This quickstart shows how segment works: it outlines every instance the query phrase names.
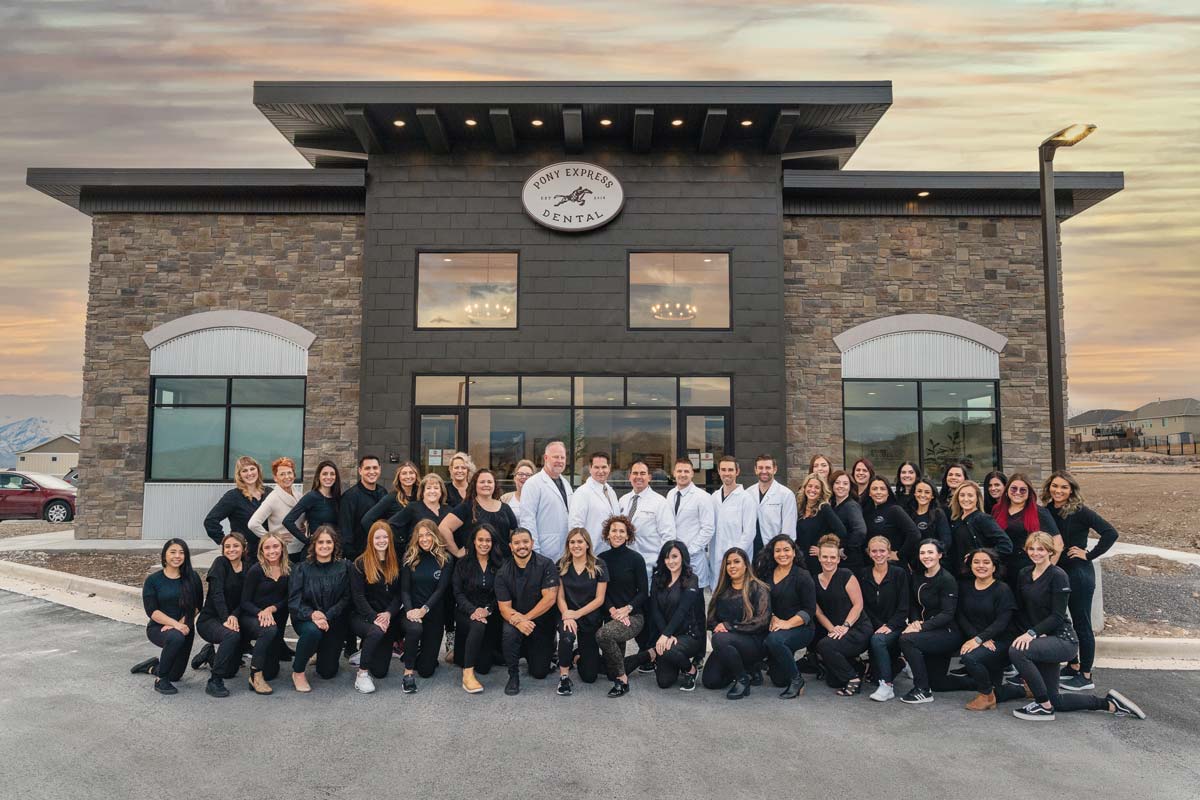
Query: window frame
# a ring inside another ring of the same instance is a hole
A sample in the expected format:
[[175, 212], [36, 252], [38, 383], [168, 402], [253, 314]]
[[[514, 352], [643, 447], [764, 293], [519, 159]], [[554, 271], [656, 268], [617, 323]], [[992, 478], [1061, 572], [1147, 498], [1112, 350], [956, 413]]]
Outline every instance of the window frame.
[[[493, 331], [514, 331], [520, 329], [521, 272], [522, 253], [520, 249], [508, 248], [487, 249], [481, 248], [426, 247], [417, 249], [414, 256], [413, 312], [412, 329], [421, 332], [466, 331], [486, 332]], [[421, 259], [423, 255], [445, 255], [464, 254], [510, 255], [516, 256], [516, 268], [514, 314], [514, 326], [494, 327], [448, 326], [429, 327], [420, 325], [421, 277]]]
[[[706, 331], [718, 331], [725, 332], [734, 330], [734, 307], [732, 286], [734, 270], [733, 248], [695, 247], [676, 247], [672, 248], [627, 248], [625, 257], [626, 267], [625, 273], [626, 327], [626, 332], [643, 332], [692, 333]], [[633, 326], [632, 321], [632, 256], [640, 254], [705, 254], [724, 254], [727, 258], [726, 290], [728, 307], [728, 324], [724, 326], [710, 327]], [[676, 375], [676, 377], [692, 377]]]
[[[222, 460], [223, 470], [229, 467], [232, 408], [271, 409], [301, 409], [301, 420], [300, 461], [297, 465], [296, 480], [302, 482], [304, 451], [307, 433], [307, 376], [295, 375], [194, 375], [164, 374], [150, 376], [148, 389], [147, 428], [145, 458], [143, 473], [144, 483], [229, 484], [235, 477], [209, 478], [152, 478], [154, 421], [156, 408], [223, 408], [225, 412]], [[217, 379], [225, 381], [225, 404], [210, 403], [178, 406], [173, 404], [155, 403], [156, 381], [162, 379]], [[300, 380], [302, 384], [302, 404], [252, 404], [232, 402], [233, 381], [241, 379], [270, 380]], [[269, 465], [262, 465], [264, 483], [270, 483]]]

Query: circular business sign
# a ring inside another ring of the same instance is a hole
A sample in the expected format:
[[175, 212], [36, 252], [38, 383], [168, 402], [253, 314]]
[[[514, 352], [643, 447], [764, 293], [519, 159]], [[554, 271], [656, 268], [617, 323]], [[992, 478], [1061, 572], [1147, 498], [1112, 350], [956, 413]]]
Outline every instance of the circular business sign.
[[606, 225], [619, 214], [623, 206], [624, 196], [622, 185], [612, 173], [602, 167], [587, 162], [560, 162], [539, 169], [528, 178], [522, 189], [522, 203], [525, 211], [532, 219], [545, 227], [558, 231], [577, 232], [592, 230]]

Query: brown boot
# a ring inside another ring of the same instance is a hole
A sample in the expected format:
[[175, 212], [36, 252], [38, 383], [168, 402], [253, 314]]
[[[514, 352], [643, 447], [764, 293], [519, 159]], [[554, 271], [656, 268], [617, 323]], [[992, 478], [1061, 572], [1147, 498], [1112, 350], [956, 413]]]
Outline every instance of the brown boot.
[[1022, 686], [1023, 686], [1026, 699], [1034, 700], [1034, 696], [1027, 682], [1022, 681]]
[[475, 672], [473, 668], [464, 668], [462, 678], [462, 688], [468, 693], [478, 693], [482, 692], [484, 688], [480, 682], [475, 678]]
[[971, 701], [964, 706], [968, 711], [983, 711], [995, 709], [997, 705], [994, 691], [987, 694], [979, 694]]
[[273, 689], [265, 680], [261, 671], [257, 670], [252, 670], [249, 679], [249, 687], [258, 694], [263, 695], [268, 695], [273, 693]]

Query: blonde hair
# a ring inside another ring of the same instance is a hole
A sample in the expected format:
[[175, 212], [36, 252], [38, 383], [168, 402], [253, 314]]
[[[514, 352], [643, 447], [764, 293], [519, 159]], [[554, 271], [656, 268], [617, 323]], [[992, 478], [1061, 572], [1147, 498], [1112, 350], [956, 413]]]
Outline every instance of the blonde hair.
[[962, 518], [962, 509], [959, 500], [959, 495], [964, 488], [973, 488], [976, 498], [976, 510], [981, 511], [983, 492], [980, 486], [972, 480], [968, 479], [962, 482], [953, 492], [950, 499], [951, 519], [956, 520]]
[[445, 482], [440, 475], [431, 472], [422, 477], [418, 485], [417, 500], [423, 501], [425, 488], [430, 483], [436, 483], [440, 491], [439, 505], [446, 505], [448, 498]]
[[[371, 526], [363, 553], [356, 560], [362, 568], [363, 574], [368, 584], [379, 583], [381, 576], [385, 584], [392, 584], [399, 575], [399, 566], [394, 541], [394, 535], [390, 524], [383, 520], [378, 520]], [[382, 563], [373, 544], [374, 534], [380, 530], [386, 531], [388, 538], [388, 545]]]
[[477, 467], [469, 454], [465, 452], [460, 451], [453, 454], [447, 466], [452, 466], [455, 461], [462, 460], [467, 467], [470, 474], [473, 474], [477, 469]]
[[1036, 544], [1040, 545], [1053, 556], [1057, 555], [1058, 551], [1053, 538], [1050, 534], [1040, 531], [1030, 532], [1025, 541], [1023, 550], [1027, 551], [1032, 545]]
[[[263, 470], [257, 460], [249, 456], [240, 456], [235, 463], [234, 475], [235, 477], [235, 485], [242, 494], [248, 497], [251, 495], [252, 491], [260, 496], [265, 493], [265, 489], [263, 479]], [[246, 484], [241, 475], [241, 470], [247, 466], [254, 466], [258, 473], [256, 481], [253, 485]]]
[[560, 576], [566, 575], [573, 562], [573, 557], [570, 552], [569, 545], [572, 539], [577, 536], [583, 540], [586, 547], [584, 568], [589, 577], [595, 579], [597, 572], [597, 560], [593, 552], [590, 533], [584, 528], [578, 527], [570, 530], [566, 538], [564, 553], [560, 558], [558, 564]]
[[430, 520], [426, 519], [418, 521], [412, 531], [403, 561], [405, 567], [414, 568], [419, 563], [421, 551], [419, 544], [419, 536], [422, 531], [426, 531], [431, 535], [433, 543], [429, 551], [440, 567], [444, 567], [448, 559], [445, 545], [436, 524]]
[[866, 545], [866, 549], [868, 550], [877, 543], [883, 544], [889, 552], [892, 550], [892, 544], [885, 536], [874, 536], [869, 539]]
[[1056, 478], [1066, 481], [1070, 488], [1070, 494], [1066, 503], [1059, 512], [1064, 518], [1076, 512], [1084, 505], [1084, 501], [1079, 484], [1072, 474], [1065, 470], [1055, 470], [1044, 482], [1041, 493], [1041, 499], [1042, 505], [1048, 508], [1053, 507], [1053, 499], [1050, 493], [1050, 484]]
[[[797, 495], [798, 504], [801, 510], [801, 517], [806, 518], [817, 515], [822, 505], [829, 503], [832, 493], [830, 488], [823, 478], [815, 473], [810, 473], [803, 481]], [[811, 481], [816, 481], [822, 490], [814, 505], [807, 496], [805, 490]]]
[[263, 571], [264, 575], [268, 575], [270, 565], [263, 552], [263, 544], [269, 540], [273, 539], [279, 543], [281, 547], [279, 564], [280, 576], [289, 575], [291, 562], [288, 556], [286, 545], [278, 533], [268, 532], [265, 536], [261, 537], [259, 541], [256, 555], [257, 561]]

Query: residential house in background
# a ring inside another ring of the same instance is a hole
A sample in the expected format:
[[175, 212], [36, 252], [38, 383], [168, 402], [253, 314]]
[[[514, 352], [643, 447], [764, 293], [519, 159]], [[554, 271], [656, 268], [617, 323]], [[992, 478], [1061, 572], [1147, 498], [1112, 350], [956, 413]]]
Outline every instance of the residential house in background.
[[69, 471], [73, 471], [79, 462], [80, 440], [78, 435], [64, 434], [48, 440], [16, 454], [16, 466], [18, 470], [43, 473], [57, 477], [65, 476]]

